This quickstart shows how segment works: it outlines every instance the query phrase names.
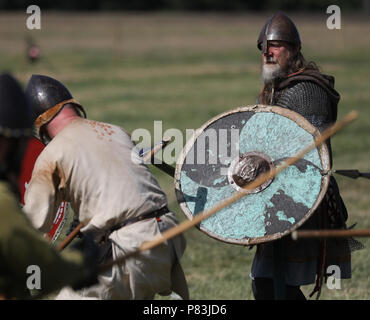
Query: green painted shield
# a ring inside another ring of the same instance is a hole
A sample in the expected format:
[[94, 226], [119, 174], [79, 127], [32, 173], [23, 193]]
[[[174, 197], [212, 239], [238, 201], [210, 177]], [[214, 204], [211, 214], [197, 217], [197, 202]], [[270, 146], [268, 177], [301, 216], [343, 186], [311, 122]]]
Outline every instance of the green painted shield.
[[[187, 218], [190, 219], [199, 212], [210, 209], [231, 196], [242, 187], [240, 177], [252, 180], [257, 171], [256, 162], [269, 167], [277, 166], [289, 157], [293, 157], [307, 146], [313, 143], [315, 136], [319, 134], [318, 130], [300, 115], [287, 109], [273, 106], [255, 105], [239, 108], [222, 114], [212, 119], [202, 126], [187, 143], [177, 163], [175, 175], [175, 184], [178, 201]], [[293, 231], [306, 221], [321, 201], [326, 191], [329, 179], [329, 154], [326, 145], [322, 145], [306, 154], [301, 160], [281, 172], [273, 179], [231, 205], [223, 209], [202, 222], [198, 228], [210, 236], [226, 242], [246, 245], [266, 242], [280, 238]]]

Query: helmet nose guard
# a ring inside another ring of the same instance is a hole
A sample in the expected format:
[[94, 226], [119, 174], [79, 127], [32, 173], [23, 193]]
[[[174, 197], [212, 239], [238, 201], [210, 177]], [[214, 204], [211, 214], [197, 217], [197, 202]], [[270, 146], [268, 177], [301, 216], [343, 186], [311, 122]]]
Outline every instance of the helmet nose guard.
[[299, 33], [293, 21], [283, 12], [279, 11], [267, 20], [265, 24], [262, 28], [259, 35], [257, 42], [257, 47], [263, 54], [267, 54], [268, 47], [267, 42], [270, 41], [285, 41], [297, 46], [300, 50], [301, 46], [301, 42]]

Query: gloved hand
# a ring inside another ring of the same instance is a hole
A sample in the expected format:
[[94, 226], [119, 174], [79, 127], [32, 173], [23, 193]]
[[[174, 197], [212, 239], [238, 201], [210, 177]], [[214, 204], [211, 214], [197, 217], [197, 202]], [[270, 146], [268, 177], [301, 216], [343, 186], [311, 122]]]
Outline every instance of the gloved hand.
[[73, 244], [72, 248], [81, 252], [84, 259], [83, 264], [86, 271], [82, 276], [80, 280], [71, 287], [75, 290], [79, 290], [85, 287], [89, 287], [98, 283], [98, 268], [100, 256], [100, 250], [99, 246], [96, 242], [92, 233], [86, 232], [83, 237], [74, 244]]

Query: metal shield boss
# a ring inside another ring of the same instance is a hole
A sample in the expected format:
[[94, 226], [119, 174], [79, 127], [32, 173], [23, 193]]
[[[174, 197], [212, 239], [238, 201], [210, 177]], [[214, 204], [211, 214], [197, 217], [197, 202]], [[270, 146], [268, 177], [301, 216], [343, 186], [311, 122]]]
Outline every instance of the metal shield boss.
[[[299, 114], [290, 110], [276, 106], [254, 105], [241, 107], [221, 114], [210, 120], [197, 130], [184, 147], [176, 165], [175, 180], [176, 195], [180, 206], [188, 219], [204, 210], [211, 209], [257, 178], [261, 174], [282, 163], [287, 159], [296, 155], [306, 147], [314, 143], [315, 137], [320, 134], [318, 130]], [[249, 245], [267, 242], [283, 237], [301, 226], [311, 215], [323, 199], [329, 183], [330, 162], [328, 148], [323, 144], [307, 153], [303, 158], [254, 190], [249, 190], [248, 194], [200, 223], [199, 229], [211, 237], [225, 242], [244, 245]]]

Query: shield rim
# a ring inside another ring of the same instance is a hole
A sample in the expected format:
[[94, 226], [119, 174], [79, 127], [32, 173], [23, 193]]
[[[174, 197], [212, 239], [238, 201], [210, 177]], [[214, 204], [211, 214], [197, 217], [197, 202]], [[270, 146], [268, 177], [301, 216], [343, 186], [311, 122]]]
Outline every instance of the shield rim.
[[[192, 220], [193, 216], [185, 201], [180, 201], [180, 195], [182, 195], [180, 177], [182, 166], [187, 155], [190, 150], [201, 133], [209, 126], [216, 121], [228, 115], [240, 112], [252, 111], [256, 113], [259, 112], [272, 112], [288, 118], [296, 123], [315, 138], [321, 135], [320, 131], [301, 115], [296, 112], [283, 107], [259, 104], [242, 106], [219, 114], [209, 120], [199, 128], [195, 130], [191, 138], [187, 141], [178, 158], [175, 170], [174, 179], [176, 198], [181, 209], [187, 219]], [[327, 173], [322, 175], [320, 191], [313, 206], [300, 221], [290, 228], [285, 231], [272, 234], [261, 237], [255, 237], [240, 239], [235, 239], [222, 237], [204, 228], [200, 224], [196, 225], [198, 229], [212, 238], [227, 243], [242, 245], [252, 245], [264, 243], [276, 240], [288, 235], [300, 227], [310, 218], [325, 196], [329, 183], [331, 169], [330, 168], [330, 162], [329, 151], [325, 143], [315, 148], [318, 150], [320, 160], [323, 168], [322, 171]]]

